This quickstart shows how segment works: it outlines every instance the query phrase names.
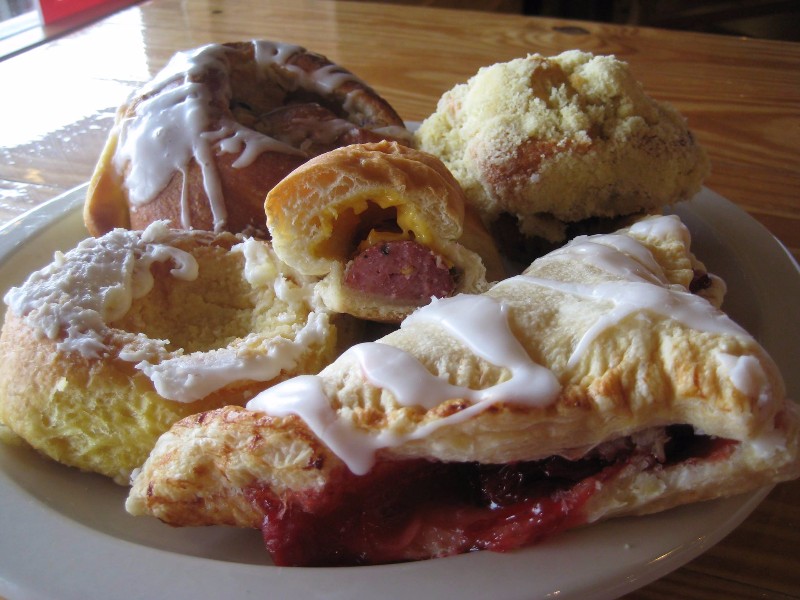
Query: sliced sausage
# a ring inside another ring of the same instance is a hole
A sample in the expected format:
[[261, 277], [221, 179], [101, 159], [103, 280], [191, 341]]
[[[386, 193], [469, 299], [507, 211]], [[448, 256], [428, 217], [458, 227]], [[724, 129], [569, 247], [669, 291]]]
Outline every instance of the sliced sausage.
[[452, 295], [456, 287], [456, 276], [442, 257], [427, 247], [415, 241], [404, 240], [381, 243], [371, 246], [356, 256], [348, 266], [345, 275], [345, 284], [349, 287], [365, 293], [382, 296], [394, 301], [421, 304], [427, 303], [431, 297], [446, 297]]

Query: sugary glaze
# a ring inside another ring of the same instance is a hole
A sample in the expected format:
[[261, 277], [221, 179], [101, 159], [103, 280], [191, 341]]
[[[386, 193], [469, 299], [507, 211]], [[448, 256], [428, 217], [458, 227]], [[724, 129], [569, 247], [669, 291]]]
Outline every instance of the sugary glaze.
[[[117, 229], [100, 239], [88, 238], [67, 254], [57, 253], [54, 263], [31, 275], [25, 285], [9, 290], [4, 299], [10, 310], [21, 316], [35, 334], [55, 341], [59, 352], [75, 352], [87, 359], [101, 359], [115, 351], [120, 360], [132, 363], [151, 380], [160, 395], [170, 400], [189, 403], [233, 382], [242, 380], [269, 381], [283, 370], [291, 370], [302, 353], [311, 345], [324, 345], [329, 321], [323, 311], [309, 311], [307, 322], [297, 331], [294, 339], [278, 336], [272, 340], [255, 342], [256, 332], [236, 344], [206, 352], [176, 352], [167, 350], [168, 341], [115, 329], [111, 324], [125, 316], [134, 300], [144, 297], [153, 289], [154, 281], [151, 267], [155, 262], [175, 263], [168, 273], [177, 279], [192, 280], [198, 276], [198, 264], [192, 254], [172, 245], [186, 235], [168, 228], [164, 222], [156, 222], [142, 232]], [[231, 250], [244, 254], [244, 277], [255, 287], [270, 285], [274, 297], [286, 302], [313, 305], [312, 286], [302, 287], [289, 283], [284, 275], [275, 272], [280, 264], [267, 245], [247, 237]], [[267, 282], [265, 272], [273, 279]]]
[[[651, 315], [666, 318], [699, 331], [735, 336], [755, 345], [751, 336], [709, 302], [670, 280], [646, 246], [635, 238], [669, 237], [679, 240], [688, 240], [688, 232], [676, 216], [646, 219], [632, 226], [629, 235], [612, 234], [578, 238], [547, 258], [555, 264], [567, 256], [603, 273], [607, 279], [593, 284], [579, 284], [525, 274], [498, 283], [488, 295], [463, 295], [436, 301], [416, 311], [401, 324], [401, 331], [421, 324], [444, 331], [471, 352], [510, 374], [502, 383], [478, 390], [455, 386], [429, 372], [411, 353], [380, 342], [357, 345], [345, 353], [372, 386], [388, 391], [398, 406], [432, 409], [454, 398], [467, 400], [466, 408], [423, 424], [402, 435], [386, 431], [375, 434], [358, 429], [326, 395], [321, 376], [305, 376], [287, 381], [262, 393], [247, 404], [247, 408], [278, 416], [299, 415], [313, 432], [357, 474], [368, 473], [379, 450], [399, 446], [430, 435], [437, 430], [466, 421], [494, 405], [502, 403], [533, 407], [549, 406], [562, 390], [559, 378], [564, 376], [536, 363], [526, 352], [507, 323], [508, 305], [501, 298], [506, 289], [526, 285], [537, 286], [603, 303], [609, 308], [576, 339], [565, 368], [574, 370], [589, 352], [595, 340], [627, 319], [649, 319]], [[753, 357], [734, 357], [722, 352], [715, 357], [736, 388], [756, 402], [773, 396], [763, 365]]]
[[[3, 299], [10, 310], [23, 317], [26, 324], [39, 336], [55, 340], [59, 351], [76, 352], [87, 358], [98, 358], [110, 350], [105, 341], [109, 322], [119, 319], [129, 310], [134, 299], [141, 298], [153, 289], [154, 280], [150, 267], [157, 262], [172, 262], [175, 266], [170, 269], [170, 275], [178, 279], [195, 280], [198, 274], [198, 264], [192, 254], [169, 244], [176, 236], [160, 222], [141, 232], [117, 229], [101, 239], [87, 238], [66, 254], [56, 251], [52, 264], [31, 274], [24, 285], [9, 290]], [[156, 353], [161, 345], [144, 350]]]
[[[122, 107], [90, 187], [85, 217], [91, 233], [96, 235], [116, 226], [127, 226], [112, 214], [110, 192], [124, 198], [132, 228], [142, 228], [152, 220], [152, 211], [160, 210], [154, 203], [173, 185], [176, 206], [160, 218], [172, 219], [174, 228], [241, 231], [248, 226], [264, 231], [264, 214], [253, 214], [249, 220], [238, 214], [244, 207], [233, 208], [248, 191], [232, 179], [251, 173], [252, 194], [262, 200], [269, 188], [293, 168], [323, 151], [357, 141], [376, 141], [383, 138], [411, 140], [399, 116], [356, 75], [303, 48], [289, 44], [257, 40], [249, 43], [212, 44], [174, 55], [167, 65]], [[208, 198], [204, 208], [197, 196]]]

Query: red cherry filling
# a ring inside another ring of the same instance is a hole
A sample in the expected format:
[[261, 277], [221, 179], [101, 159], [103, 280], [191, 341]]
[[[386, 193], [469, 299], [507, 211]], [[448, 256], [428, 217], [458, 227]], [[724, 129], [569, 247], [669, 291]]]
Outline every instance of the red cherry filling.
[[628, 438], [603, 445], [582, 459], [572, 461], [556, 456], [544, 460], [503, 465], [471, 463], [440, 463], [421, 460], [379, 462], [368, 474], [359, 477], [345, 470], [319, 494], [281, 500], [267, 490], [250, 489], [247, 493], [265, 514], [262, 530], [265, 546], [278, 566], [332, 566], [382, 564], [446, 556], [479, 550], [506, 551], [534, 544], [545, 538], [584, 523], [582, 508], [602, 482], [635, 461], [644, 468], [690, 460], [717, 460], [729, 454], [735, 442], [697, 435], [688, 426], [673, 426], [645, 439]]

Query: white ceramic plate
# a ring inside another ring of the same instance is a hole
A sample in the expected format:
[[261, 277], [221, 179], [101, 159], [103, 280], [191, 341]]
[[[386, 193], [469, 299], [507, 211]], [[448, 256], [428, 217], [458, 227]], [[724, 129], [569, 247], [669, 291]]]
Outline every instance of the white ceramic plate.
[[[592, 600], [614, 598], [659, 578], [705, 551], [739, 525], [768, 493], [768, 489], [729, 499], [688, 506], [647, 517], [621, 519], [566, 533], [536, 547], [506, 554], [480, 553], [400, 565], [328, 569], [276, 568], [269, 563], [258, 532], [225, 528], [173, 529], [153, 519], [129, 517], [123, 507], [126, 490], [101, 477], [77, 472], [45, 460], [25, 447], [0, 446], [0, 595], [11, 599], [168, 598], [173, 600], [207, 598], [312, 598], [374, 599], [442, 597], [503, 600], [545, 598]], [[791, 397], [800, 398], [800, 374], [793, 363], [800, 332], [800, 318], [795, 303], [800, 296], [800, 271], [790, 255], [761, 225], [719, 195], [704, 189], [696, 198], [675, 208], [693, 234], [695, 252], [712, 272], [722, 276], [730, 286], [725, 309], [767, 347], [785, 374]], [[77, 189], [15, 220], [0, 231], [0, 293], [22, 282], [31, 271], [49, 263], [55, 250], [70, 248], [87, 235], [80, 216], [84, 189]]]

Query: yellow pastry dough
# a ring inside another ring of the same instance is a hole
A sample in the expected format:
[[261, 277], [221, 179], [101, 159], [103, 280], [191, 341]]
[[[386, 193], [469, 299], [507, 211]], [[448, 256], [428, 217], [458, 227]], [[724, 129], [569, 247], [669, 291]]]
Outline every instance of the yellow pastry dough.
[[[277, 564], [346, 564], [417, 559], [481, 549], [507, 549], [534, 542], [553, 532], [613, 516], [648, 513], [685, 503], [733, 494], [800, 476], [800, 411], [786, 396], [782, 379], [770, 357], [754, 339], [706, 299], [688, 291], [692, 281], [705, 267], [691, 254], [689, 233], [676, 216], [647, 218], [615, 234], [583, 237], [536, 261], [521, 275], [498, 283], [485, 293], [438, 300], [407, 317], [399, 330], [374, 343], [355, 345], [317, 375], [293, 378], [258, 395], [244, 408], [230, 407], [182, 420], [161, 438], [133, 485], [126, 507], [134, 515], [150, 514], [176, 526], [221, 523], [260, 528]], [[340, 532], [309, 550], [297, 533], [311, 519], [319, 532]], [[385, 524], [373, 514], [394, 515]], [[712, 276], [711, 289], [722, 285]]]
[[[315, 158], [293, 171], [270, 191], [266, 200], [267, 223], [276, 253], [288, 264], [305, 274], [323, 277], [318, 290], [329, 309], [372, 320], [396, 322], [432, 297], [464, 292], [479, 292], [486, 288], [486, 282], [502, 278], [505, 272], [498, 250], [477, 214], [466, 208], [462, 189], [441, 162], [433, 156], [392, 142], [380, 142], [373, 144], [357, 144], [334, 150]], [[451, 287], [430, 286], [431, 293], [426, 293], [432, 277], [444, 278]], [[422, 260], [430, 261], [430, 270], [423, 273]], [[362, 271], [358, 270], [362, 260], [367, 261]], [[381, 279], [380, 271], [391, 271]]]
[[316, 372], [336, 356], [337, 327], [313, 299], [313, 283], [280, 262], [267, 243], [228, 234], [172, 231], [159, 221], [143, 231], [114, 230], [99, 238], [90, 238], [65, 254], [57, 253], [52, 264], [32, 274], [22, 286], [11, 289], [4, 299], [8, 305], [0, 341], [0, 420], [44, 455], [66, 464], [112, 477], [117, 483], [128, 484], [131, 471], [144, 461], [159, 435], [180, 418], [216, 407], [243, 403], [271, 384], [299, 373]]

